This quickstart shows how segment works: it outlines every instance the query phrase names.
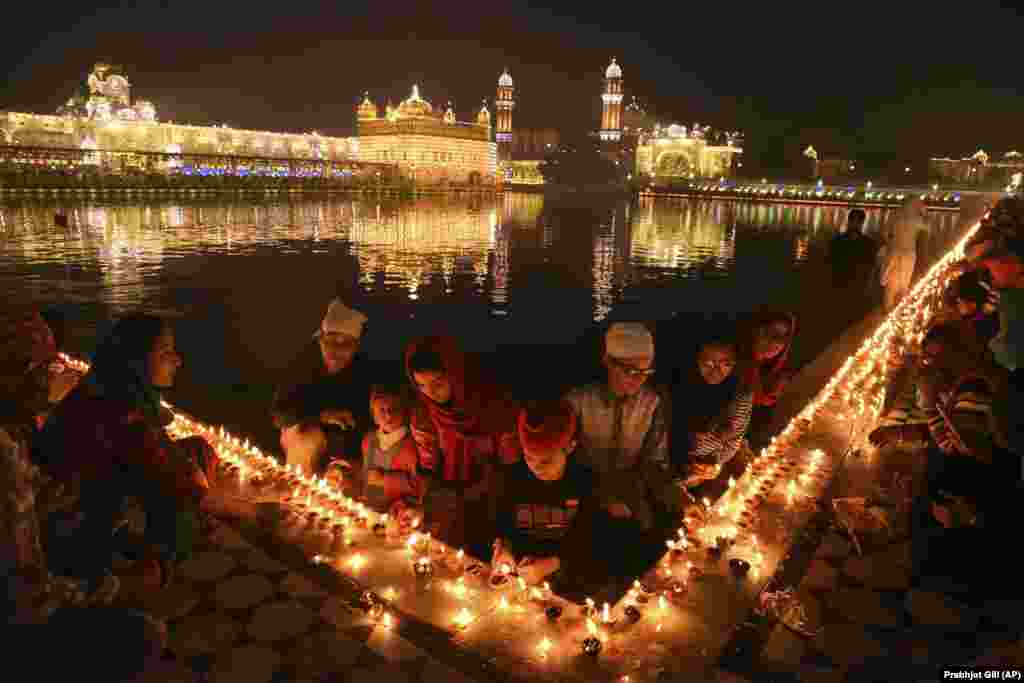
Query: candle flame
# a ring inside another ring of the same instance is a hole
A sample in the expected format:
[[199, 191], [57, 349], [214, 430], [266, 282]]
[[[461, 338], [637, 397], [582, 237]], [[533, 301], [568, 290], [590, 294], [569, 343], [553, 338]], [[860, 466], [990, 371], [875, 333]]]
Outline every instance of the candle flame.
[[361, 554], [355, 554], [351, 559], [349, 564], [354, 570], [358, 570], [362, 568], [366, 563], [366, 558]]
[[464, 556], [464, 552], [461, 548], [456, 554], [456, 556], [457, 560], [461, 561]]
[[659, 603], [659, 610], [663, 610], [667, 609], [667, 601], [664, 595], [660, 595], [659, 598], [658, 605]]
[[546, 655], [552, 646], [552, 642], [546, 637], [540, 641], [538, 645], [538, 649], [542, 655]]
[[390, 613], [385, 612], [382, 619], [382, 624], [385, 629], [390, 629], [392, 626], [392, 618]]
[[735, 478], [731, 476], [730, 477], [728, 481], [728, 486], [730, 489], [734, 487], [736, 483]]
[[473, 616], [465, 606], [455, 615], [454, 621], [459, 627], [464, 628], [472, 622]]
[[588, 608], [592, 609], [595, 607], [595, 603], [592, 598], [588, 597], [585, 599], [586, 605], [587, 603]]
[[392, 587], [387, 587], [383, 593], [385, 599], [390, 601], [395, 599], [397, 595], [395, 589]]
[[602, 609], [602, 620], [606, 623], [610, 622], [611, 620], [610, 607], [609, 603], [605, 602]]
[[710, 500], [706, 497], [704, 497], [703, 499], [702, 497], [702, 502], [705, 508], [710, 508], [711, 506]]
[[586, 622], [587, 629], [590, 635], [594, 636], [598, 635], [599, 631], [596, 625], [592, 619], [588, 618]]
[[509, 603], [504, 595], [502, 595], [498, 604], [498, 608], [502, 610], [508, 609]]

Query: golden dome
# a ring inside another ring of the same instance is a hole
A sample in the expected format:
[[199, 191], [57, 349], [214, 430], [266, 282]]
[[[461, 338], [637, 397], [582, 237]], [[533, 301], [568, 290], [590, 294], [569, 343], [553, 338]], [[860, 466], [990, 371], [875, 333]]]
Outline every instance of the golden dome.
[[399, 105], [398, 112], [400, 116], [424, 117], [433, 115], [433, 109], [430, 103], [420, 97], [417, 85], [413, 85], [412, 92], [410, 96]]
[[491, 118], [487, 105], [486, 100], [484, 100], [482, 107], [478, 114], [477, 119], [477, 123], [480, 125], [485, 125], [489, 127]]
[[367, 93], [366, 93], [363, 100], [357, 109], [357, 118], [361, 120], [373, 120], [377, 118], [378, 114], [377, 106], [370, 100]]

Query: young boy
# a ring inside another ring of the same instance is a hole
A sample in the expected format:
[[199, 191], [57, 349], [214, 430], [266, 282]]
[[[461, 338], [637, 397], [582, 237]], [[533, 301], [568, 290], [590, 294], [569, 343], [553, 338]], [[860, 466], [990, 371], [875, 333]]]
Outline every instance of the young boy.
[[362, 443], [362, 468], [355, 476], [355, 495], [365, 500], [372, 509], [382, 513], [389, 513], [398, 517], [410, 508], [418, 506], [424, 492], [424, 481], [419, 475], [417, 468], [417, 450], [407, 425], [408, 410], [405, 401], [398, 387], [378, 385], [373, 387], [370, 394], [370, 411], [377, 429], [366, 434]]
[[576, 586], [590, 567], [594, 478], [592, 472], [573, 457], [577, 444], [576, 432], [577, 420], [571, 405], [562, 400], [532, 404], [521, 410], [518, 421], [518, 432], [524, 456], [522, 460], [505, 468], [503, 485], [497, 503], [497, 530], [492, 559], [494, 569], [508, 563], [530, 585], [548, 580], [557, 592], [560, 587]]

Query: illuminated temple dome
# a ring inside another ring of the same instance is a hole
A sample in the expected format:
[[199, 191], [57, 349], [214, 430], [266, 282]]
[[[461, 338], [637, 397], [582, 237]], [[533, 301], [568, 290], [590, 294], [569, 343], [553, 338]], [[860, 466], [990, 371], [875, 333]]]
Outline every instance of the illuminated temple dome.
[[420, 97], [417, 85], [413, 85], [411, 95], [399, 105], [398, 110], [399, 117], [434, 117], [433, 109], [430, 103]]
[[506, 69], [505, 69], [499, 79], [498, 84], [501, 87], [513, 87], [514, 83], [510, 75]]
[[370, 99], [367, 91], [357, 110], [357, 115], [360, 120], [373, 120], [377, 118], [378, 114], [377, 106]]
[[477, 121], [478, 125], [485, 126], [489, 126], [491, 118], [487, 105], [486, 100], [484, 100], [483, 104], [479, 112], [477, 117]]
[[617, 79], [622, 78], [622, 72], [620, 66], [616, 62], [615, 58], [613, 58], [609, 66], [607, 67], [605, 77], [609, 79]]

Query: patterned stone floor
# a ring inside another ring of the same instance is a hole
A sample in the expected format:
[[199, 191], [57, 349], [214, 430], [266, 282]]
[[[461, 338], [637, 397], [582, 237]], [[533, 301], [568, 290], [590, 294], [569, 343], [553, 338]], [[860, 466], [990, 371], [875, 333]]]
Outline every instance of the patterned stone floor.
[[941, 666], [970, 664], [1022, 669], [1024, 665], [1024, 602], [992, 603], [973, 609], [947, 596], [940, 587], [910, 589], [909, 498], [891, 485], [895, 476], [911, 476], [915, 495], [923, 478], [923, 450], [886, 450], [867, 457], [853, 458], [838, 476], [836, 497], [863, 496], [879, 501], [890, 514], [890, 528], [868, 536], [858, 535], [863, 553], [859, 555], [845, 532], [833, 531], [823, 538], [797, 590], [811, 625], [820, 629], [813, 640], [798, 636], [780, 624], [775, 626], [761, 657], [764, 672], [774, 672], [769, 680], [832, 681], [939, 681]]
[[[163, 669], [146, 673], [144, 683], [277, 683], [281, 682], [398, 683], [465, 683], [501, 680], [496, 672], [483, 670], [474, 677], [447, 664], [454, 648], [442, 642], [432, 648], [424, 638], [403, 635], [380, 626], [351, 602], [354, 596], [320, 581], [317, 567], [310, 565], [298, 549], [285, 547], [267, 548], [260, 533], [250, 528], [219, 522], [191, 558], [179, 564], [172, 585], [161, 591], [144, 591], [125, 566], [121, 604], [141, 608], [168, 622], [169, 646]], [[725, 683], [744, 680], [710, 666], [702, 680]]]

